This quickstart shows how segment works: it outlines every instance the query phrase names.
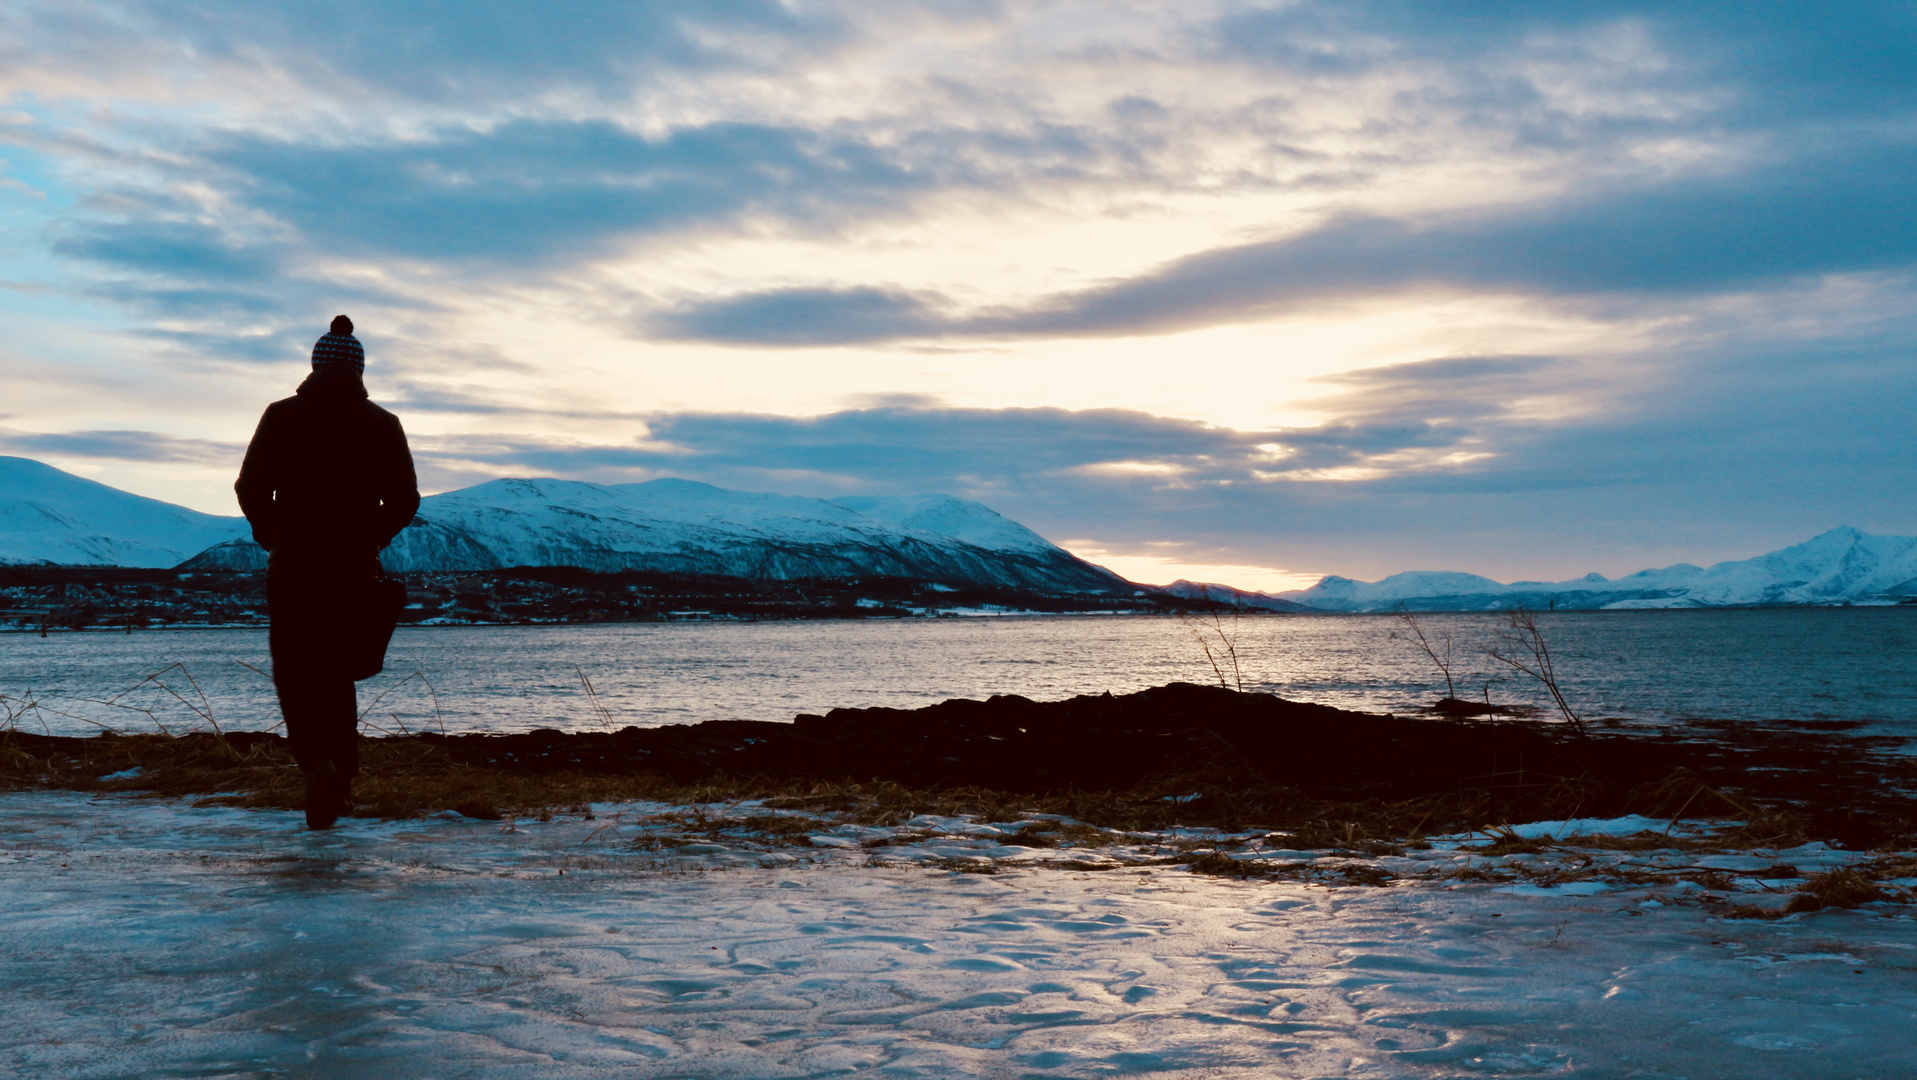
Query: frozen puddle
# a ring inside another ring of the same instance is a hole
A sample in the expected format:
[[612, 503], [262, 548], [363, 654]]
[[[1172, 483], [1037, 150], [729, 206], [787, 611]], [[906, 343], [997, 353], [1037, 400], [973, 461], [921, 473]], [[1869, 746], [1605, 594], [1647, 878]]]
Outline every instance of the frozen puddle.
[[[1917, 1071], [1917, 923], [1896, 905], [1768, 920], [1730, 920], [1626, 886], [1577, 889], [1419, 883], [1367, 888], [1213, 879], [1172, 867], [1086, 872], [1028, 867], [1008, 848], [992, 876], [919, 866], [909, 857], [870, 867], [868, 851], [841, 844], [750, 853], [721, 843], [662, 850], [619, 838], [624, 817], [539, 823], [355, 821], [330, 834], [306, 833], [295, 816], [44, 793], [0, 794], [0, 1074], [39, 1077], [805, 1077], [860, 1073], [917, 1077], [1296, 1076], [1910, 1077]], [[922, 842], [938, 860], [988, 839], [949, 828]]]

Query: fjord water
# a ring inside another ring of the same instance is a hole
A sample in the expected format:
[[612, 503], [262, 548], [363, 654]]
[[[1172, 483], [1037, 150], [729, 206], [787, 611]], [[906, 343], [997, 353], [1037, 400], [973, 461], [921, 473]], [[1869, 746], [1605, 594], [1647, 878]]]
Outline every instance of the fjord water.
[[[757, 623], [701, 622], [577, 626], [401, 628], [383, 675], [359, 684], [368, 731], [586, 730], [732, 719], [781, 721], [838, 707], [918, 707], [951, 698], [1015, 693], [1043, 701], [1107, 691], [1122, 693], [1172, 681], [1217, 682], [1195, 629], [1219, 652], [1220, 631], [1234, 638], [1244, 688], [1352, 709], [1405, 713], [1431, 704], [1445, 689], [1437, 670], [1391, 615], [1227, 616], [1217, 625], [1156, 616], [1056, 616]], [[1700, 717], [1743, 721], [1854, 720], [1917, 739], [1917, 607], [1556, 613], [1539, 615], [1568, 698], [1585, 715], [1667, 722]], [[38, 702], [14, 722], [25, 730], [65, 734], [205, 726], [197, 707], [226, 729], [263, 730], [278, 724], [263, 629], [0, 634], [0, 693], [11, 712]], [[1506, 620], [1494, 613], [1419, 616], [1423, 631], [1438, 649], [1451, 637], [1458, 696], [1497, 702], [1549, 705], [1537, 683], [1483, 655]]]

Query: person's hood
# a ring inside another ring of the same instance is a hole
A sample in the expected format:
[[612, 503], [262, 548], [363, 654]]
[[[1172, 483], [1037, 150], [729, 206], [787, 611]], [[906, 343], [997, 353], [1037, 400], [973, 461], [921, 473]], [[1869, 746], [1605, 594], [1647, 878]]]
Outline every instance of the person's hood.
[[352, 372], [335, 366], [326, 369], [316, 370], [307, 377], [297, 389], [296, 393], [307, 398], [317, 400], [343, 400], [366, 399], [368, 395], [361, 378]]

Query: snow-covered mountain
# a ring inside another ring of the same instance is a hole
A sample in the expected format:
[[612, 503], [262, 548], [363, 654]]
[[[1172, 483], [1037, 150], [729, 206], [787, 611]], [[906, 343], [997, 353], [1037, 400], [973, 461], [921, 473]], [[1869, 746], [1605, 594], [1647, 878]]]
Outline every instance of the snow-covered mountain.
[[208, 547], [249, 532], [244, 519], [205, 514], [162, 501], [135, 495], [25, 458], [0, 456], [0, 564], [102, 565], [157, 568], [174, 566]]
[[854, 496], [830, 500], [834, 505], [849, 509], [884, 524], [947, 537], [985, 550], [1046, 555], [1062, 550], [1024, 526], [1000, 515], [981, 504], [944, 495], [933, 494], [909, 496]]
[[[1122, 578], [1081, 560], [981, 504], [940, 495], [829, 500], [738, 492], [680, 479], [609, 485], [550, 479], [502, 479], [425, 498], [416, 519], [381, 556], [387, 568], [399, 571], [496, 569], [517, 566], [574, 566], [596, 571], [643, 570], [769, 579], [870, 576], [913, 577], [933, 581], [1073, 592], [1130, 589]], [[264, 555], [246, 538], [221, 545], [191, 560], [194, 567], [252, 568], [264, 565]]]
[[1205, 600], [1222, 607], [1269, 611], [1309, 611], [1313, 609], [1305, 605], [1267, 592], [1244, 590], [1216, 583], [1196, 583], [1182, 578], [1163, 588], [1166, 593], [1188, 600]]
[[1799, 544], [1747, 560], [1721, 562], [1706, 569], [1683, 563], [1608, 580], [1598, 573], [1567, 581], [1501, 583], [1485, 577], [1457, 572], [1412, 571], [1368, 583], [1330, 575], [1311, 588], [1277, 594], [1281, 598], [1330, 611], [1389, 611], [1401, 606], [1414, 610], [1488, 610], [1523, 606], [1541, 609], [1623, 609], [1853, 603], [1896, 603], [1917, 598], [1917, 538], [1876, 536], [1843, 526]]
[[[597, 571], [640, 570], [758, 578], [892, 576], [1058, 592], [1129, 591], [1133, 586], [980, 504], [943, 495], [851, 497], [829, 500], [737, 492], [677, 479], [613, 485], [544, 479], [506, 479], [425, 498], [419, 516], [382, 558], [394, 570], [477, 570], [524, 566], [575, 566]], [[1273, 594], [1246, 591], [1235, 594], [1249, 606], [1285, 611], [1300, 606], [1325, 611], [1482, 610], [1505, 608], [1614, 609], [1917, 601], [1917, 538], [1876, 536], [1840, 528], [1774, 553], [1702, 568], [1684, 563], [1609, 580], [1595, 573], [1572, 581], [1503, 583], [1467, 573], [1413, 571], [1371, 583], [1330, 576], [1309, 589]], [[210, 515], [109, 487], [25, 458], [0, 457], [0, 563], [256, 569], [266, 562], [242, 518]], [[1180, 580], [1167, 590], [1176, 595], [1230, 602], [1234, 589]]]

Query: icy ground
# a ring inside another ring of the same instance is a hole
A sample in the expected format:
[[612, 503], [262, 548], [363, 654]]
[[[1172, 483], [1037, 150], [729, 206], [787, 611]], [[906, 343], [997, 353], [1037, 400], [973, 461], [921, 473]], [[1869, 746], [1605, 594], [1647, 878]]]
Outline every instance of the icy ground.
[[[687, 842], [688, 809], [634, 803], [543, 822], [351, 821], [332, 833], [307, 833], [293, 815], [39, 792], [0, 794], [0, 1074], [37, 1077], [803, 1077], [861, 1073], [937, 1077], [1282, 1076], [1910, 1077], [1917, 1074], [1917, 926], [1907, 906], [1886, 904], [1761, 920], [1725, 918], [1699, 896], [1787, 897], [1780, 861], [1805, 874], [1862, 857], [1819, 847], [1718, 857], [1661, 851], [1487, 855], [1437, 848], [1368, 861], [1401, 880], [1388, 888], [1212, 878], [1167, 865], [1075, 871], [1139, 858], [1174, 838], [1065, 851], [1001, 843], [1018, 824], [923, 818], [889, 831], [846, 825], [782, 846], [757, 841]], [[1235, 853], [1320, 867], [1328, 881], [1358, 863], [1322, 853], [1249, 849]], [[1459, 880], [1463, 862], [1479, 867], [1534, 866], [1520, 881]], [[1628, 886], [1629, 868], [1653, 865], [1703, 880]], [[1544, 838], [1636, 826], [1558, 824], [1528, 831]]]

